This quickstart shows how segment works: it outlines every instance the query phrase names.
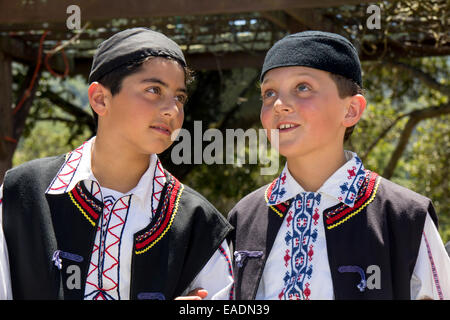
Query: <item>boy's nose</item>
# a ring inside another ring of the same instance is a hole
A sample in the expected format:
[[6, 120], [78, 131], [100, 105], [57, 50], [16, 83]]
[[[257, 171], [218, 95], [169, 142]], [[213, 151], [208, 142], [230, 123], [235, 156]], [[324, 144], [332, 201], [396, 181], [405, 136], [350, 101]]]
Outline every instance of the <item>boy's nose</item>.
[[293, 110], [291, 103], [284, 97], [281, 96], [280, 95], [274, 103], [274, 106], [275, 112], [279, 112], [280, 113], [285, 112], [289, 112]]
[[178, 112], [178, 108], [175, 99], [169, 99], [171, 98], [167, 99], [161, 108], [161, 112], [165, 117], [169, 117], [171, 118], [174, 117]]

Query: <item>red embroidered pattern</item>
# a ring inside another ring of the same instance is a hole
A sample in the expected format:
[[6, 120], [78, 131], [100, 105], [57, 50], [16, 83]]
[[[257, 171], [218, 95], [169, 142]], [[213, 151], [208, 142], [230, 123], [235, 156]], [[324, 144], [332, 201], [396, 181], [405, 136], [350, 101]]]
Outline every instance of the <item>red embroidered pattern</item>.
[[[276, 205], [270, 205], [270, 208], [277, 214], [282, 218], [283, 218], [286, 212], [289, 209], [291, 202], [290, 200], [283, 202]], [[273, 187], [277, 184], [277, 180], [279, 180], [279, 178], [277, 178], [270, 184], [266, 190], [266, 195], [265, 200], [268, 204], [270, 198], [271, 198]]]
[[[135, 248], [137, 254], [142, 253], [146, 251], [164, 235], [170, 227], [175, 214], [178, 203], [179, 198], [184, 187], [177, 179], [170, 175], [168, 183], [168, 189], [165, 195], [163, 207], [160, 213], [161, 216], [157, 219], [161, 219], [158, 226], [153, 228], [141, 235], [136, 238]], [[171, 192], [169, 192], [169, 186], [172, 188]]]
[[429, 244], [426, 236], [424, 232], [423, 235], [424, 237], [428, 255], [432, 270], [433, 278], [438, 295], [440, 300], [444, 300], [443, 294], [442, 291], [440, 284], [439, 279], [434, 261]]
[[[234, 279], [231, 261], [226, 252], [220, 244], [219, 249], [220, 253], [223, 255], [227, 263], [228, 268], [228, 272], [230, 276]], [[234, 282], [229, 293], [229, 300], [233, 300], [234, 298]]]
[[160, 201], [161, 193], [163, 189], [166, 182], [166, 177], [160, 161], [159, 162], [159, 158], [156, 163], [156, 167], [154, 172], [153, 189], [153, 193], [152, 197], [155, 202], [151, 202], [155, 204], [152, 208], [153, 217], [156, 213], [157, 209], [159, 201]]
[[76, 170], [81, 159], [84, 145], [88, 142], [84, 142], [81, 146], [76, 149], [69, 154], [66, 161], [57, 175], [55, 179], [51, 183], [49, 191], [54, 191], [62, 189], [66, 190], [70, 182], [73, 177], [73, 174]]
[[[99, 212], [95, 212], [97, 211], [87, 203], [84, 198], [86, 196], [80, 194], [80, 190], [77, 188], [73, 188], [69, 193], [69, 195], [72, 195], [74, 199], [79, 206], [77, 206], [88, 219], [89, 221], [89, 217], [94, 219], [96, 221], [99, 217]], [[89, 216], [88, 218], [86, 215], [86, 211]], [[90, 221], [91, 223], [94, 221]]]
[[119, 266], [121, 233], [126, 222], [130, 203], [130, 196], [120, 197], [117, 201], [111, 196], [105, 196], [104, 211], [102, 221], [102, 225], [98, 227], [96, 238], [88, 275], [86, 282], [86, 298], [97, 300], [102, 299], [120, 299], [119, 286]]
[[357, 210], [367, 202], [372, 195], [374, 191], [378, 175], [377, 173], [367, 170], [364, 181], [358, 193], [355, 203], [354, 207], [350, 207], [342, 203], [338, 205], [328, 209], [324, 210], [324, 215], [326, 219], [326, 224], [329, 226], [336, 223], [350, 214]]

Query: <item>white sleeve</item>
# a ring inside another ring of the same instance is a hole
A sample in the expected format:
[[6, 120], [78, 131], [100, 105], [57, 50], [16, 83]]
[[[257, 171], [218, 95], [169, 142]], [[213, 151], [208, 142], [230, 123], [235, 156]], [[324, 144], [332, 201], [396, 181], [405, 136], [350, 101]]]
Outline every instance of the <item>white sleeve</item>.
[[2, 210], [3, 206], [3, 184], [0, 187], [0, 300], [11, 300], [12, 298], [11, 282], [10, 277], [9, 263], [8, 254], [6, 243], [3, 231], [3, 227], [2, 220], [3, 214]]
[[208, 294], [205, 300], [230, 300], [234, 299], [233, 295], [234, 287], [234, 282], [232, 270], [232, 266], [230, 256], [230, 251], [227, 243], [225, 239], [207, 263], [183, 293], [182, 295], [186, 295], [191, 291], [197, 288], [202, 288], [208, 291]]
[[450, 258], [445, 248], [442, 240], [435, 225], [432, 220], [429, 214], [427, 214], [418, 255], [411, 281], [411, 299], [423, 299], [446, 300], [450, 299]]

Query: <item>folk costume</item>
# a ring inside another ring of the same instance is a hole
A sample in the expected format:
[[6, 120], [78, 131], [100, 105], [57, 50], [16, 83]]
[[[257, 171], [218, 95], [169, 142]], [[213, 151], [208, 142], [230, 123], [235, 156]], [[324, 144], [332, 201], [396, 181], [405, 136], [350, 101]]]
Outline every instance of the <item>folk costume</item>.
[[271, 183], [253, 192], [241, 200], [230, 212], [229, 220], [235, 229], [231, 236], [235, 256], [234, 269], [236, 299], [420, 299], [424, 298], [441, 299], [450, 299], [450, 262], [437, 229], [437, 218], [430, 200], [420, 195], [393, 183], [366, 169], [356, 154], [346, 151], [347, 162], [329, 178], [317, 192], [307, 192], [294, 180], [286, 166], [280, 175]]
[[[230, 238], [233, 245], [235, 286], [236, 299], [446, 299], [450, 299], [450, 261], [437, 230], [437, 216], [430, 200], [414, 192], [393, 183], [366, 169], [356, 154], [346, 151], [346, 163], [329, 177], [316, 192], [306, 192], [290, 174], [287, 164], [278, 178], [243, 198], [230, 212], [228, 217], [234, 228]], [[275, 44], [266, 55], [260, 78], [261, 82], [268, 71], [279, 67], [301, 66], [313, 68], [339, 75], [352, 81], [362, 87], [361, 67], [357, 51], [350, 41], [337, 34], [317, 31], [306, 31], [286, 36]]]
[[[204, 198], [164, 170], [156, 155], [151, 155], [148, 168], [134, 189], [124, 194], [102, 187], [94, 176], [91, 169], [91, 148], [94, 138], [67, 155], [31, 161], [7, 172], [0, 197], [0, 217], [2, 224], [0, 235], [0, 298], [33, 299], [171, 299], [188, 293], [198, 287], [208, 290], [208, 298], [227, 299], [233, 295], [233, 283], [228, 247], [224, 240], [231, 228], [224, 217]], [[150, 56], [164, 57], [176, 60], [183, 68], [187, 65], [180, 46], [164, 35], [146, 28], [132, 28], [117, 33], [100, 44], [94, 56], [88, 83], [98, 81], [117, 68], [129, 66]]]
[[0, 284], [0, 298], [31, 299], [172, 299], [198, 287], [206, 288], [209, 292], [208, 298], [229, 299], [233, 292], [233, 281], [228, 247], [225, 238], [231, 228], [221, 214], [204, 198], [164, 170], [156, 155], [151, 155], [149, 167], [133, 190], [124, 194], [100, 186], [91, 170], [91, 147], [95, 137], [67, 155], [32, 161], [7, 172], [3, 186], [0, 208], [4, 238], [0, 237], [0, 268], [3, 272]]

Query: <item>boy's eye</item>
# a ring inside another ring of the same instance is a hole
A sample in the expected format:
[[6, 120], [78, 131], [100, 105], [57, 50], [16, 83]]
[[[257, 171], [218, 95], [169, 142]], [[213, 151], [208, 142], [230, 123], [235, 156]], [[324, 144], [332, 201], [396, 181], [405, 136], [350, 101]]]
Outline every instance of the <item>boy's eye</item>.
[[265, 91], [264, 92], [262, 96], [262, 100], [276, 96], [275, 95], [275, 91], [270, 89], [269, 89]]
[[175, 97], [181, 104], [185, 104], [187, 100], [187, 96], [185, 95], [178, 95]]
[[158, 87], [149, 87], [151, 88], [147, 88], [146, 91], [152, 93], [156, 94], [160, 94], [161, 93], [161, 89]]
[[299, 84], [296, 88], [299, 92], [307, 92], [307, 91], [311, 90], [310, 86], [304, 83]]

